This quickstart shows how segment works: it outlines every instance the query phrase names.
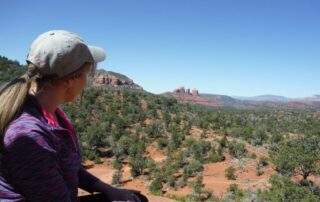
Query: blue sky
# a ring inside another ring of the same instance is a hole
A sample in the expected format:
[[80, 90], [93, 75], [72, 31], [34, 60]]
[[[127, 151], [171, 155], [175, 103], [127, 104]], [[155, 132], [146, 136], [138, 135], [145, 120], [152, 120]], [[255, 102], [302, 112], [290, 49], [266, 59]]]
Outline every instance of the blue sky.
[[101, 63], [99, 67], [127, 75], [149, 92], [158, 93], [169, 91], [181, 86], [199, 89], [200, 93], [222, 94], [227, 95], [250, 96], [269, 94], [280, 95], [290, 97], [302, 97], [320, 94], [320, 1], [316, 0], [76, 0], [57, 0], [53, 1], [29, 0], [0, 0], [0, 54], [11, 59], [15, 59], [24, 64], [27, 52], [31, 43], [40, 33], [54, 29], [65, 29], [79, 34], [87, 43], [105, 48], [108, 56], [107, 60]]

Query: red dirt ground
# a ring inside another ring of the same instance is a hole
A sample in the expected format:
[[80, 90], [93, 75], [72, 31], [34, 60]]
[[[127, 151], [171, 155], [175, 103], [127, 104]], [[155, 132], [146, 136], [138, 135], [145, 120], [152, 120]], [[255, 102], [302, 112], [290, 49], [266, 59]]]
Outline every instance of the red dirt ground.
[[[268, 180], [275, 172], [272, 168], [272, 164], [263, 168], [264, 173], [260, 176], [256, 176], [256, 165], [260, 157], [268, 155], [267, 149], [260, 147], [254, 147], [246, 143], [248, 153], [255, 153], [257, 157], [256, 159], [245, 158], [241, 160], [233, 158], [227, 153], [224, 154], [226, 158], [225, 161], [216, 163], [204, 164], [203, 181], [205, 188], [212, 190], [217, 198], [223, 198], [227, 191], [228, 187], [232, 184], [237, 184], [244, 189], [263, 189], [269, 187]], [[130, 169], [126, 164], [122, 170], [122, 179], [123, 185], [120, 187], [124, 188], [140, 190], [144, 194], [153, 202], [170, 202], [175, 200], [173, 200], [163, 197], [151, 195], [147, 188], [151, 182], [143, 176], [141, 176], [133, 180], [130, 173]], [[104, 159], [104, 164], [94, 165], [88, 171], [98, 177], [105, 182], [111, 183], [114, 170], [112, 166], [112, 159]], [[147, 154], [158, 163], [159, 163], [166, 159], [166, 155], [162, 152], [158, 150], [156, 144], [149, 145], [146, 150]], [[165, 196], [170, 195], [183, 196], [192, 193], [192, 189], [188, 186], [175, 190], [165, 190], [166, 192]], [[236, 172], [237, 180], [228, 180], [225, 176], [225, 169], [230, 166], [236, 167]], [[222, 135], [214, 134], [212, 131], [207, 133], [206, 141], [213, 141], [222, 138]], [[192, 127], [191, 133], [191, 137], [198, 140], [202, 131]], [[83, 195], [88, 194], [80, 189], [78, 194]], [[193, 181], [195, 179], [189, 179], [189, 181]], [[229, 142], [232, 139], [228, 138]]]
[[[142, 193], [147, 196], [150, 202], [173, 202], [175, 201], [164, 197], [163, 197], [151, 195], [148, 190], [148, 186], [146, 185], [150, 185], [142, 178], [138, 178], [133, 181], [131, 179], [130, 170], [128, 167], [124, 167], [123, 170], [123, 181], [128, 181], [120, 188], [133, 189], [138, 190]], [[93, 165], [93, 167], [87, 170], [89, 171], [89, 172], [98, 177], [103, 181], [109, 184], [110, 184], [112, 180], [112, 176], [115, 170], [112, 167], [112, 160], [110, 159], [105, 159], [103, 164]], [[90, 194], [80, 189], [79, 190], [79, 195], [85, 195]], [[92, 162], [86, 162], [87, 165], [90, 164], [92, 165]]]

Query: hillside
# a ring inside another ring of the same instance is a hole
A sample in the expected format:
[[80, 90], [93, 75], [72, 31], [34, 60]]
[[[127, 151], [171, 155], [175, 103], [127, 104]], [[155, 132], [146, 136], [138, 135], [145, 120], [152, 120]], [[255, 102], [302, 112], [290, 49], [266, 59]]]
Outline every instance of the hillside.
[[264, 95], [252, 97], [229, 96], [203, 93], [199, 93], [199, 90], [195, 89], [195, 94], [190, 91], [190, 89], [186, 89], [183, 87], [178, 88], [172, 91], [161, 94], [163, 96], [176, 98], [179, 102], [193, 104], [201, 105], [207, 107], [229, 107], [239, 109], [244, 109], [251, 110], [249, 109], [264, 110], [285, 109], [302, 110], [320, 110], [320, 100], [319, 96], [292, 99], [281, 96], [269, 95]]
[[248, 97], [234, 96], [234, 98], [239, 100], [256, 101], [262, 101], [279, 102], [288, 102], [292, 100], [294, 100], [286, 97], [273, 95], [259, 95], [261, 96]]
[[[139, 189], [155, 201], [175, 201], [302, 201], [320, 201], [319, 183], [320, 139], [320, 111], [315, 109], [299, 110], [284, 108], [270, 108], [240, 109], [221, 106], [209, 107], [179, 102], [176, 98], [156, 95], [140, 90], [133, 90], [129, 88], [120, 88], [116, 86], [111, 88], [107, 87], [92, 87], [84, 91], [80, 99], [64, 105], [63, 108], [71, 118], [80, 141], [84, 158], [83, 164], [89, 171], [98, 175], [105, 181], [120, 187]], [[233, 102], [231, 97], [203, 95], [210, 99], [218, 99]], [[114, 75], [126, 85], [131, 80], [121, 75]], [[190, 96], [202, 96], [198, 91], [193, 91]]]
[[3, 83], [15, 78], [16, 77], [21, 75], [25, 73], [26, 71], [26, 67], [20, 64], [19, 63], [19, 62], [11, 60], [3, 56], [0, 56], [0, 85]]
[[[96, 162], [104, 160], [104, 167], [114, 175], [105, 181], [117, 183], [125, 187], [140, 187], [146, 193], [160, 194], [167, 197], [192, 197], [193, 183], [199, 176], [203, 177], [203, 188], [208, 189], [207, 196], [212, 192], [215, 196], [228, 197], [229, 186], [235, 183], [242, 189], [248, 189], [257, 196], [258, 189], [267, 189], [269, 177], [275, 173], [274, 165], [270, 163], [268, 150], [279, 144], [295, 134], [313, 135], [320, 131], [320, 112], [302, 112], [277, 110], [273, 111], [230, 110], [221, 108], [208, 110], [185, 104], [179, 104], [176, 99], [158, 96], [142, 92], [122, 91], [98, 89], [94, 91], [86, 91], [83, 96], [82, 103], [76, 102], [65, 106], [65, 110], [70, 114], [74, 122], [82, 143], [85, 157]], [[232, 166], [235, 170], [236, 180], [228, 180], [225, 175], [225, 171]], [[263, 158], [269, 159], [267, 165], [259, 165]], [[96, 172], [93, 167], [91, 172]]]

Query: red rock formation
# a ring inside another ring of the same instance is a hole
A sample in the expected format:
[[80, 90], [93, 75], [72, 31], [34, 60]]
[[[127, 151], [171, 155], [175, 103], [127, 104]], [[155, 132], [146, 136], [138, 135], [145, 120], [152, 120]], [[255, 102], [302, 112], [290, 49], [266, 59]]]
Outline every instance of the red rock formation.
[[206, 106], [218, 106], [219, 104], [219, 102], [215, 100], [211, 100], [200, 96], [198, 90], [194, 88], [191, 93], [189, 88], [185, 90], [184, 86], [179, 88], [174, 90], [172, 94], [171, 95], [181, 102], [186, 103], [198, 104]]
[[[109, 86], [116, 87], [125, 86], [132, 89], [142, 89], [141, 87], [137, 85], [130, 79], [124, 76], [117, 73], [109, 73], [109, 72], [102, 70], [101, 70], [97, 72], [93, 80], [91, 85], [95, 87], [104, 86]], [[117, 74], [120, 76], [118, 78]]]
[[103, 75], [99, 75], [99, 76], [95, 78], [94, 83], [98, 85], [101, 85], [106, 84], [106, 79]]
[[113, 75], [111, 75], [107, 73], [103, 74], [101, 74], [95, 77], [94, 81], [93, 82], [93, 86], [110, 85], [114, 86], [123, 85], [132, 85], [133, 83], [133, 81], [131, 80], [122, 80]]
[[186, 89], [183, 87], [179, 87], [181, 88], [178, 88], [173, 91], [173, 93], [177, 94], [188, 95], [199, 96], [199, 91], [197, 89], [193, 89], [191, 93], [190, 91], [190, 88]]
[[180, 87], [180, 88], [174, 90], [174, 93], [180, 93], [178, 94], [182, 93], [180, 94], [185, 94], [186, 92], [184, 87]]
[[195, 96], [199, 96], [199, 91], [197, 89], [193, 89], [192, 91], [192, 95]]
[[186, 91], [186, 94], [191, 95], [190, 89], [189, 87]]

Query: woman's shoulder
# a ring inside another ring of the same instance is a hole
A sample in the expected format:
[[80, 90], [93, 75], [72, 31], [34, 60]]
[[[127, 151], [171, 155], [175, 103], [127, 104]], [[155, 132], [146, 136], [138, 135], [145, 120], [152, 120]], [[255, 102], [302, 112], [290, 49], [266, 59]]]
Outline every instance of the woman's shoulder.
[[8, 146], [19, 139], [24, 138], [28, 138], [33, 140], [37, 142], [42, 142], [50, 137], [50, 130], [46, 124], [40, 119], [27, 112], [23, 112], [23, 113], [10, 123], [6, 129], [4, 135], [4, 146]]
[[5, 133], [5, 134], [18, 133], [25, 133], [30, 132], [34, 130], [43, 130], [45, 123], [43, 115], [41, 111], [40, 105], [36, 102], [36, 100], [33, 96], [29, 95], [17, 116], [10, 122], [6, 128]]

